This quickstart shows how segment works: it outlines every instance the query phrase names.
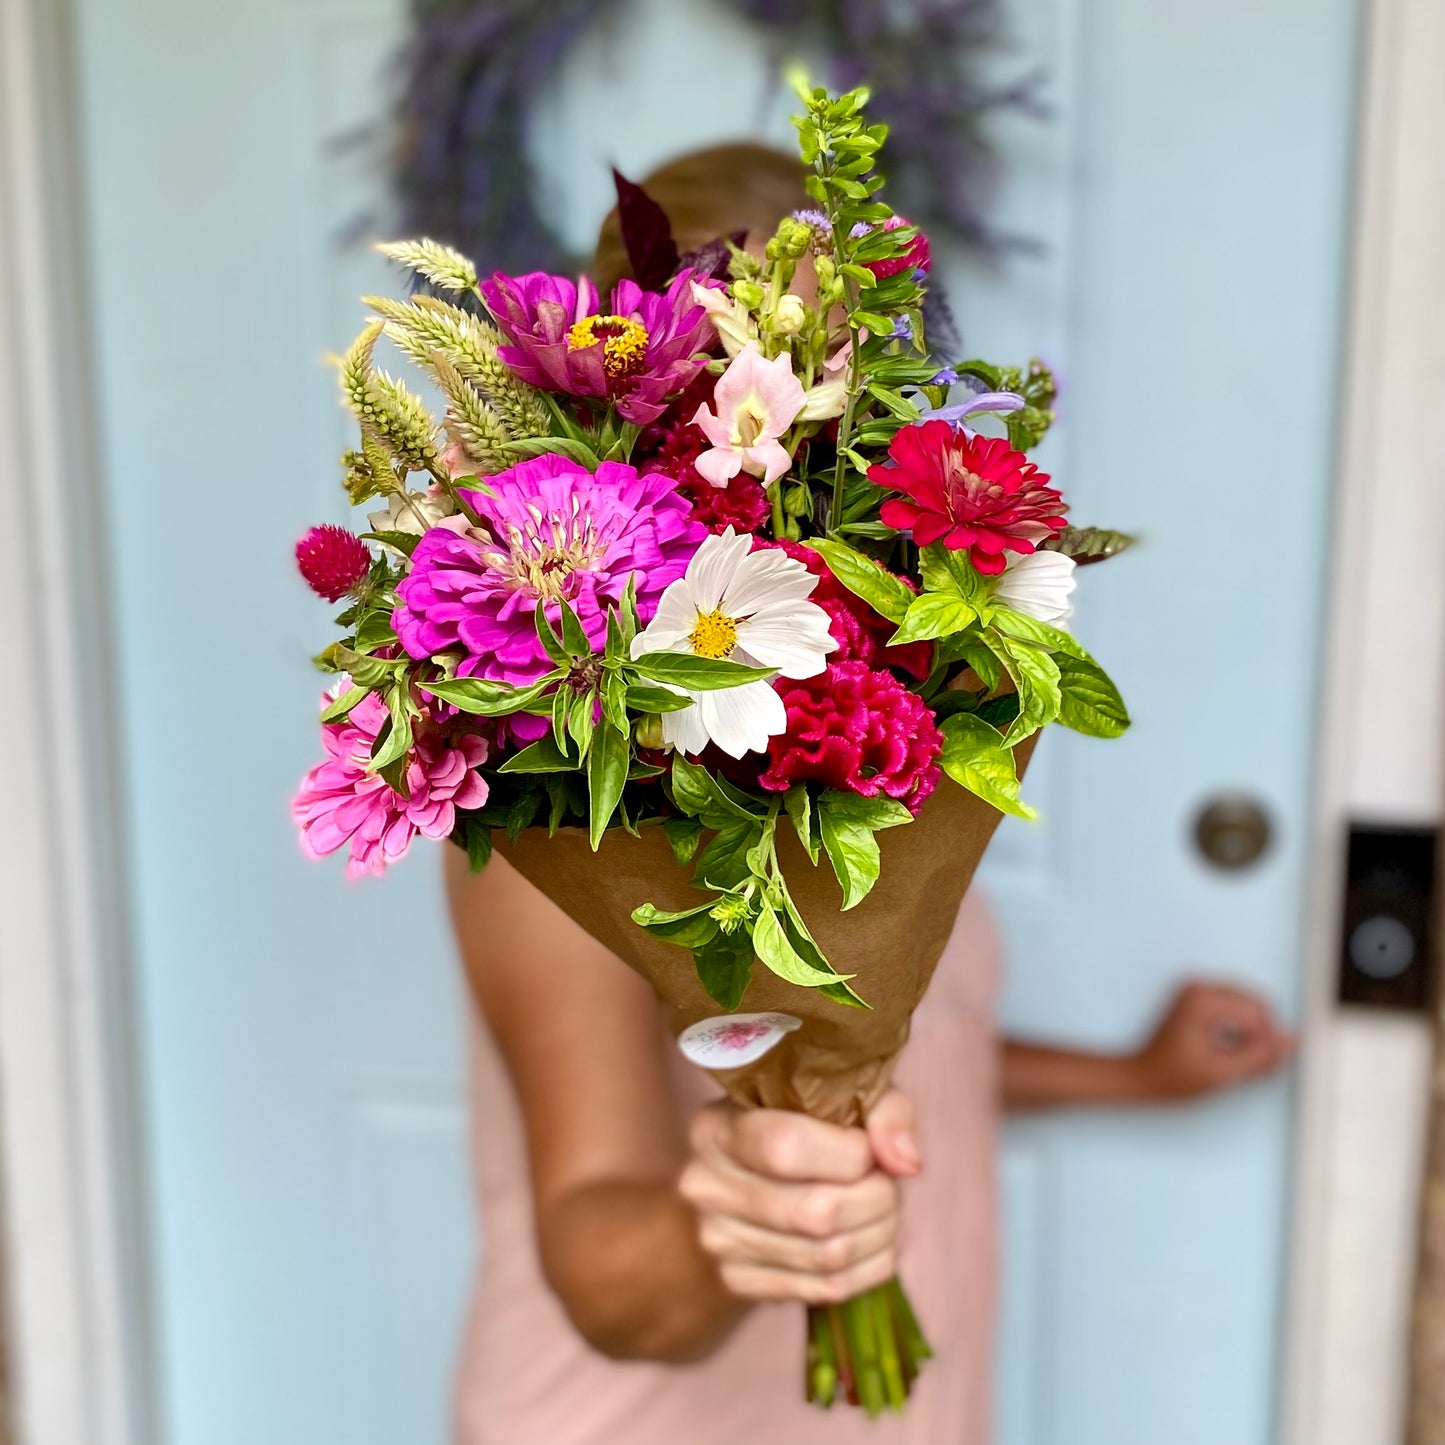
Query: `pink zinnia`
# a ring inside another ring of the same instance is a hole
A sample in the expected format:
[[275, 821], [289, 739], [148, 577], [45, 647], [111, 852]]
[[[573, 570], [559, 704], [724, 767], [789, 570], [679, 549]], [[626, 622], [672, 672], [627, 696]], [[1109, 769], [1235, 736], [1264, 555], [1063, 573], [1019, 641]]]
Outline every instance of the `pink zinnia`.
[[372, 560], [366, 544], [352, 532], [333, 523], [311, 527], [298, 542], [295, 551], [298, 569], [312, 590], [329, 602], [334, 603], [358, 585], [367, 574]]
[[973, 566], [983, 575], [996, 576], [1004, 571], [1008, 552], [1027, 554], [1063, 528], [1067, 509], [1058, 491], [1046, 484], [1051, 479], [1004, 439], [970, 433], [943, 420], [930, 420], [901, 427], [888, 450], [893, 465], [874, 464], [867, 475], [876, 486], [906, 494], [883, 501], [879, 516], [886, 525], [910, 533], [920, 547], [941, 541], [948, 549], [965, 552]]
[[555, 626], [560, 620], [559, 600], [565, 598], [577, 615], [595, 651], [605, 645], [607, 608], [620, 604], [631, 577], [641, 622], [649, 622], [664, 588], [681, 575], [706, 534], [673, 479], [660, 473], [641, 475], [630, 465], [603, 462], [595, 473], [563, 457], [551, 453], [488, 478], [493, 495], [461, 491], [481, 520], [483, 529], [436, 527], [413, 550], [410, 573], [398, 586], [392, 625], [409, 655], [422, 660], [444, 652], [461, 653], [457, 673], [524, 685], [546, 674], [553, 666], [538, 638], [533, 613], [539, 600]]
[[603, 312], [595, 284], [585, 276], [577, 283], [539, 271], [512, 278], [498, 271], [479, 288], [497, 323], [512, 343], [499, 349], [499, 356], [522, 380], [543, 390], [613, 402], [622, 418], [642, 425], [658, 418], [669, 398], [682, 390], [699, 374], [718, 338], [705, 310], [692, 298], [692, 271], [683, 271], [662, 294], [644, 291], [630, 278], [619, 282], [612, 292], [609, 312]]
[[402, 797], [378, 774], [366, 771], [373, 745], [389, 711], [375, 692], [361, 701], [342, 722], [322, 725], [323, 742], [329, 758], [308, 771], [291, 805], [303, 849], [311, 857], [324, 857], [349, 843], [348, 877], [378, 874], [406, 853], [415, 834], [444, 839], [455, 829], [457, 811], [480, 808], [488, 797], [488, 784], [477, 770], [489, 753], [485, 739], [472, 733], [450, 738], [425, 725], [419, 726], [405, 775], [410, 796]]
[[903, 803], [916, 815], [938, 782], [942, 738], [927, 704], [888, 672], [873, 670], [860, 661], [832, 662], [823, 673], [801, 680], [780, 680], [773, 684], [782, 697], [787, 713], [787, 730], [771, 739], [768, 746], [769, 765], [757, 780], [764, 789], [783, 792], [799, 782], [818, 781], [832, 788], [874, 798], [881, 792]]

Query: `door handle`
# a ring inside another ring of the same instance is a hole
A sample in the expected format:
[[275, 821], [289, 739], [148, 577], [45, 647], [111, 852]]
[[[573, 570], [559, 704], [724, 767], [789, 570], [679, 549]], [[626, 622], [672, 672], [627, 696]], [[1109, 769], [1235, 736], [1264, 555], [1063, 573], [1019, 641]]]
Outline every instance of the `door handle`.
[[1196, 816], [1193, 832], [1196, 845], [1201, 856], [1210, 866], [1223, 871], [1240, 871], [1257, 863], [1267, 851], [1272, 838], [1272, 826], [1268, 812], [1258, 800], [1247, 794], [1220, 794], [1207, 802]]

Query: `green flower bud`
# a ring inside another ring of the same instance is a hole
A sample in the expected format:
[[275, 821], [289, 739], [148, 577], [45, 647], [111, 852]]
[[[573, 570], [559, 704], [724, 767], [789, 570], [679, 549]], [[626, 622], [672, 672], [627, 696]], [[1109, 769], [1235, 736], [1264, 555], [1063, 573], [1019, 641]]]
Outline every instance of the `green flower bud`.
[[733, 934], [750, 922], [752, 910], [748, 901], [737, 895], [723, 895], [710, 911], [709, 915], [725, 934]]
[[657, 750], [664, 747], [661, 716], [656, 714], [648, 714], [639, 718], [635, 726], [633, 735], [635, 744], [639, 747]]
[[731, 289], [733, 296], [746, 307], [754, 310], [761, 306], [764, 298], [764, 289], [757, 281], [739, 279], [733, 283]]
[[792, 293], [786, 293], [779, 300], [771, 318], [771, 324], [774, 334], [781, 336], [792, 336], [801, 331], [808, 319], [807, 308], [801, 298]]

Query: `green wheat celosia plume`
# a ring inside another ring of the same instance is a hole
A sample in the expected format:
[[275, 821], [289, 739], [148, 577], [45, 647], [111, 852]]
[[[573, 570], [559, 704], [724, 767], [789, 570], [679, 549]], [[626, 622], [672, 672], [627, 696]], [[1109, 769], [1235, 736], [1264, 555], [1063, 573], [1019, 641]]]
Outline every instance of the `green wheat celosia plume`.
[[443, 289], [455, 292], [475, 290], [478, 280], [476, 269], [472, 262], [455, 249], [429, 239], [422, 239], [379, 244], [376, 249], [383, 255], [420, 275]]

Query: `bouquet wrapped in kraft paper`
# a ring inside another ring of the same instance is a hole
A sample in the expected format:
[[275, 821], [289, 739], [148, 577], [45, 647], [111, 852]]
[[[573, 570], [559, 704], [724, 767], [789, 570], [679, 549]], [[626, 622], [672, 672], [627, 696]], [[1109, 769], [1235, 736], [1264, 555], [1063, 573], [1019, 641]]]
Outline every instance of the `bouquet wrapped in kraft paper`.
[[[348, 851], [351, 875], [380, 874], [420, 836], [451, 840], [480, 870], [495, 846], [583, 927], [641, 972], [671, 1008], [684, 1054], [716, 1073], [737, 1103], [799, 1110], [839, 1124], [858, 1123], [884, 1088], [974, 871], [1002, 814], [1032, 817], [1019, 792], [1020, 765], [1039, 732], [1053, 723], [1108, 738], [1129, 726], [1120, 693], [1068, 627], [1076, 570], [1127, 545], [1122, 534], [1070, 525], [1063, 494], [1029, 456], [1051, 425], [1054, 379], [1039, 361], [1011, 367], [931, 351], [922, 305], [932, 266], [927, 238], [881, 199], [884, 128], [867, 122], [864, 93], [800, 89], [800, 165], [813, 206], [786, 216], [748, 252], [726, 237], [682, 256], [661, 207], [618, 176], [619, 220], [633, 272], [604, 297], [587, 277], [479, 275], [468, 258], [426, 239], [381, 248], [427, 284], [407, 298], [367, 297], [373, 318], [338, 363], [342, 396], [360, 431], [341, 468], [348, 500], [369, 507], [365, 528], [317, 525], [297, 545], [297, 566], [312, 589], [342, 610], [317, 666], [332, 675], [320, 719], [326, 757], [305, 778], [292, 807], [308, 854]], [[810, 1316], [809, 1398], [900, 1409], [928, 1348], [897, 1281]], [[445, 414], [378, 364], [383, 344], [421, 369]]]
[[[880, 835], [880, 880], [852, 910], [843, 911], [843, 892], [831, 869], [813, 862], [796, 836], [785, 834], [777, 847], [794, 902], [824, 954], [844, 972], [869, 1007], [852, 1010], [766, 970], [755, 969], [739, 1003], [744, 1010], [798, 1020], [797, 1028], [755, 1023], [724, 1037], [719, 1053], [775, 1041], [762, 1056], [740, 1067], [708, 1068], [738, 1106], [796, 1110], [839, 1125], [859, 1125], [889, 1084], [895, 1060], [907, 1041], [913, 1012], [921, 1001], [952, 930], [955, 914], [1003, 814], [961, 788], [934, 793], [912, 824]], [[582, 828], [565, 828], [550, 837], [534, 829], [497, 843], [497, 852], [575, 921], [648, 981], [665, 1005], [675, 1034], [718, 1017], [718, 1006], [678, 947], [648, 932], [633, 922], [634, 913], [650, 904], [678, 913], [695, 905], [694, 894], [661, 828], [610, 832], [594, 853]]]

